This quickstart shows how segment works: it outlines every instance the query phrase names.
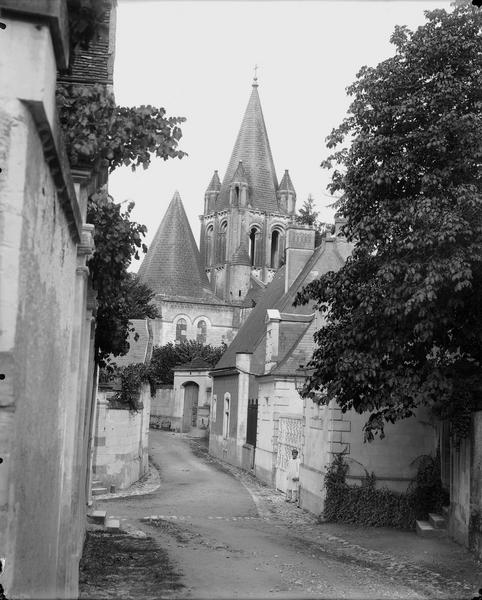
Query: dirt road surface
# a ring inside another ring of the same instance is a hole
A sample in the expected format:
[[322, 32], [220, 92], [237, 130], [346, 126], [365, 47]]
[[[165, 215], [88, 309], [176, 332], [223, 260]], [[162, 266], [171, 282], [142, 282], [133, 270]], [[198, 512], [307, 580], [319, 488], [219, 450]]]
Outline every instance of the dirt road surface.
[[[423, 540], [408, 532], [388, 532], [318, 523], [317, 518], [286, 502], [280, 493], [261, 484], [248, 474], [219, 462], [209, 456], [203, 444], [174, 433], [150, 431], [151, 457], [161, 476], [160, 488], [148, 495], [101, 501], [95, 506], [120, 519], [124, 534], [110, 536], [100, 533], [91, 534], [83, 563], [81, 597], [114, 598], [350, 598], [354, 599], [399, 598], [473, 598], [480, 582], [480, 567], [465, 550], [446, 540]], [[110, 556], [112, 564], [103, 563], [103, 555]]]

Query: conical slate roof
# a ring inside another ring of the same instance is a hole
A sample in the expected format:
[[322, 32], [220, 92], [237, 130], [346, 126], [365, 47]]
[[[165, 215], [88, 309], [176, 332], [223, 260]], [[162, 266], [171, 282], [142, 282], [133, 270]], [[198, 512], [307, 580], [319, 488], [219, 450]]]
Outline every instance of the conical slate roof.
[[176, 191], [171, 201], [139, 270], [138, 275], [141, 282], [149, 286], [153, 292], [163, 295], [201, 299], [208, 298], [213, 302], [216, 297], [209, 288], [209, 283], [201, 263], [201, 258], [186, 215], [179, 193]]
[[269, 142], [256, 83], [254, 83], [251, 95], [232, 153], [228, 167], [221, 186], [221, 191], [216, 204], [216, 210], [221, 210], [229, 206], [229, 187], [232, 182], [240, 161], [242, 161], [249, 187], [249, 197], [252, 207], [261, 210], [275, 212], [279, 211], [276, 195], [278, 184]]
[[218, 175], [218, 171], [216, 169], [206, 191], [207, 192], [215, 191], [219, 191], [221, 186], [221, 183]]
[[279, 186], [279, 191], [289, 191], [295, 193], [295, 190], [288, 171], [289, 170], [285, 170], [284, 174]]

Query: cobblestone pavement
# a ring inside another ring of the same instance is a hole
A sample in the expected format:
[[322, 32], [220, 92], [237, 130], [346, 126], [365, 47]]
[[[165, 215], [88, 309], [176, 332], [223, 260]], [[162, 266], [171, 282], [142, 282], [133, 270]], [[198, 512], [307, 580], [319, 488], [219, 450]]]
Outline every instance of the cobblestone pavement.
[[[190, 439], [190, 444], [193, 450], [209, 462], [218, 464], [236, 478], [247, 488], [256, 504], [260, 518], [273, 522], [274, 526], [281, 528], [288, 526], [290, 530], [294, 531], [301, 544], [309, 543], [312, 548], [348, 562], [386, 573], [394, 580], [398, 578], [427, 593], [430, 597], [465, 598], [472, 598], [482, 585], [482, 564], [463, 548], [448, 539], [421, 539], [411, 532], [396, 531], [384, 529], [380, 530], [385, 539], [380, 544], [380, 532], [371, 528], [361, 528], [320, 522], [319, 517], [300, 509], [294, 510], [293, 505], [285, 502], [282, 493], [263, 484], [248, 472], [217, 460], [207, 453], [207, 444], [203, 441]], [[389, 551], [371, 548], [369, 543], [360, 544], [344, 537], [343, 533], [348, 533], [350, 538], [359, 537], [362, 529], [368, 536], [364, 535], [365, 542], [374, 541], [378, 538], [378, 546], [389, 545]], [[397, 541], [403, 539], [405, 545], [398, 545]], [[423, 565], [419, 563], [422, 554]]]
[[[167, 554], [182, 586], [172, 591], [172, 597], [181, 598], [310, 598], [401, 598], [405, 599], [450, 598], [471, 599], [480, 587], [480, 565], [464, 549], [448, 540], [419, 538], [414, 533], [374, 528], [365, 528], [320, 522], [317, 517], [285, 502], [282, 494], [264, 485], [248, 473], [215, 459], [208, 454], [205, 441], [190, 439], [183, 435], [163, 433], [151, 436], [152, 454], [161, 471], [159, 486], [154, 491], [152, 478], [124, 493], [122, 498], [107, 495], [110, 501], [99, 501], [99, 507], [120, 519], [122, 528], [133, 539], [149, 539]], [[101, 590], [99, 597], [116, 597], [107, 595]], [[139, 597], [134, 591], [129, 597]], [[168, 591], [164, 586], [163, 598]]]

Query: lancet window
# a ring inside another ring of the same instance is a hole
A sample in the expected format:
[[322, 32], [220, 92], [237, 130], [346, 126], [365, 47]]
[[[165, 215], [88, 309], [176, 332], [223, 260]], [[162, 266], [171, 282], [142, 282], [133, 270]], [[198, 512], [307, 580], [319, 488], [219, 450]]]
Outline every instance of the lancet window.
[[211, 224], [206, 230], [206, 264], [209, 266], [213, 264], [214, 260], [214, 232], [213, 227]]
[[176, 325], [176, 340], [177, 342], [181, 342], [186, 341], [187, 337], [187, 322], [184, 318], [180, 318], [177, 322]]
[[207, 343], [206, 342], [207, 336], [207, 326], [206, 322], [207, 321], [201, 320], [197, 323], [197, 341], [203, 344]]
[[261, 234], [260, 230], [256, 227], [252, 227], [249, 234], [249, 257], [250, 255], [251, 266], [261, 266]]
[[226, 259], [226, 250], [227, 228], [227, 221], [223, 221], [220, 227], [219, 233], [218, 256], [218, 263], [224, 263]]

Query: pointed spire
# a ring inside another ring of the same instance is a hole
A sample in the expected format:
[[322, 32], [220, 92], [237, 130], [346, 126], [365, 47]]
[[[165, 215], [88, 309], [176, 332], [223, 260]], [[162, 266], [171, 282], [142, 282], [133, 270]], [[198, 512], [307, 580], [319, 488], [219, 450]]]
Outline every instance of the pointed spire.
[[232, 183], [244, 183], [248, 185], [248, 182], [244, 168], [242, 159], [240, 160], [237, 168], [234, 174], [232, 179]]
[[215, 295], [209, 290], [209, 283], [201, 262], [200, 255], [185, 212], [179, 192], [176, 190], [139, 270], [138, 275], [141, 282], [149, 286], [153, 292], [164, 295], [196, 298], [211, 297]]
[[211, 180], [206, 191], [206, 192], [210, 192], [212, 191], [216, 192], [220, 190], [221, 186], [221, 184], [217, 170], [215, 170]]
[[257, 73], [258, 67], [257, 63], [254, 68], [254, 75], [252, 87], [258, 87], [258, 82]]
[[279, 211], [276, 195], [278, 184], [266, 128], [259, 97], [257, 82], [252, 88], [251, 94], [222, 184], [218, 200], [216, 204], [216, 210], [221, 210], [228, 207], [230, 198], [229, 187], [241, 160], [242, 162], [249, 188], [250, 201], [253, 207], [260, 210], [275, 212]]
[[279, 186], [279, 191], [287, 191], [295, 193], [295, 190], [291, 179], [288, 170], [286, 169], [285, 171], [282, 179]]

